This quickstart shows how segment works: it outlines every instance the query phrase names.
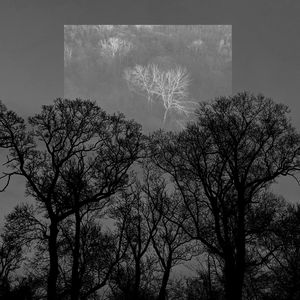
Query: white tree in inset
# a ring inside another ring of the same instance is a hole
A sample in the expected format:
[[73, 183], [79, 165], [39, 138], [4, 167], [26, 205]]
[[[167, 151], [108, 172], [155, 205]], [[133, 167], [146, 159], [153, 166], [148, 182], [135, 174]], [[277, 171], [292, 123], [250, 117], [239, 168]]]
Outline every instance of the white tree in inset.
[[153, 65], [151, 66], [155, 84], [154, 93], [162, 100], [165, 110], [163, 121], [165, 122], [168, 113], [172, 108], [179, 113], [183, 113], [187, 115], [191, 112], [192, 106], [191, 108], [192, 101], [187, 101], [188, 92], [188, 88], [190, 81], [189, 75], [186, 69], [178, 66], [174, 69], [171, 69], [166, 71], [160, 70], [157, 66]]
[[103, 56], [110, 57], [121, 56], [119, 57], [124, 56], [133, 48], [133, 44], [131, 42], [121, 39], [117, 37], [111, 37], [111, 38], [103, 40], [100, 41], [101, 53]]
[[200, 39], [196, 40], [194, 40], [191, 44], [187, 46], [188, 49], [196, 54], [197, 54], [203, 50], [205, 46], [204, 45], [204, 41]]
[[190, 78], [186, 69], [179, 66], [178, 67], [167, 70], [160, 69], [157, 65], [152, 64], [145, 66], [138, 65], [131, 69], [126, 69], [124, 78], [127, 80], [130, 89], [147, 96], [148, 102], [152, 102], [154, 100], [162, 101], [165, 110], [163, 120], [164, 123], [170, 110], [174, 110], [179, 113], [183, 113], [187, 115], [192, 112], [195, 104], [195, 102], [187, 100], [188, 92], [188, 87], [190, 83]]
[[70, 62], [72, 57], [72, 49], [68, 46], [65, 44], [64, 47], [64, 64], [65, 68]]
[[137, 65], [133, 68], [129, 68], [125, 69], [124, 73], [124, 77], [126, 80], [128, 84], [128, 86], [130, 90], [147, 97], [148, 102], [151, 103], [154, 99], [155, 94], [154, 93], [155, 83], [154, 79], [153, 72], [151, 72], [151, 68], [148, 66], [146, 66]]
[[108, 31], [112, 31], [114, 29], [114, 25], [94, 25], [93, 27], [99, 32]]
[[227, 33], [224, 38], [221, 39], [219, 43], [218, 50], [219, 53], [223, 56], [229, 61], [233, 60], [232, 59], [232, 40], [231, 33]]

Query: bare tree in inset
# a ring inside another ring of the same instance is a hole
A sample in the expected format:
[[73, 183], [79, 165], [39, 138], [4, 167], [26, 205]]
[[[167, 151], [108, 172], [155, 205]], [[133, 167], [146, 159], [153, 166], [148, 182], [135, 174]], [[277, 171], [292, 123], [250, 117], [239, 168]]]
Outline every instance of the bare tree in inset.
[[150, 103], [154, 100], [155, 96], [154, 91], [155, 85], [155, 81], [151, 69], [150, 65], [145, 67], [141, 65], [136, 65], [133, 69], [129, 68], [125, 69], [124, 73], [124, 77], [126, 80], [128, 84], [129, 89], [143, 96], [146, 96], [147, 98], [148, 103]]
[[72, 56], [72, 48], [65, 44], [64, 47], [64, 67], [67, 67], [70, 63]]
[[101, 50], [101, 55], [102, 55], [106, 57], [115, 57], [117, 56], [121, 57], [127, 55], [129, 51], [133, 48], [133, 44], [129, 41], [121, 39], [117, 37], [111, 37], [111, 38], [103, 40], [102, 39], [99, 43]]
[[156, 64], [150, 64], [146, 66], [138, 65], [131, 69], [126, 69], [124, 76], [128, 83], [130, 88], [135, 91], [144, 95], [150, 103], [155, 100], [159, 101], [163, 104], [164, 110], [163, 123], [165, 123], [169, 111], [173, 110], [177, 112], [187, 115], [193, 111], [195, 103], [187, 100], [190, 81], [189, 75], [186, 69], [179, 66], [166, 70], [160, 69]]

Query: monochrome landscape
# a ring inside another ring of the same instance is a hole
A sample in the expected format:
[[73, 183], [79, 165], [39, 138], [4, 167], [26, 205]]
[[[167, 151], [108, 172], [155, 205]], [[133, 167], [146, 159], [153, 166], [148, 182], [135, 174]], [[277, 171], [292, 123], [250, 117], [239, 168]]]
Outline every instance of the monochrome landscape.
[[[298, 187], [300, 164], [300, 134], [293, 116], [298, 114], [287, 105], [263, 93], [249, 90], [233, 91], [232, 78], [232, 25], [149, 25], [64, 25], [64, 87], [64, 95], [30, 108], [25, 115], [3, 98], [0, 102], [0, 195], [17, 198], [17, 204], [12, 209], [6, 209], [0, 232], [0, 299], [94, 300], [180, 300], [300, 300], [300, 205], [275, 190], [281, 180], [292, 180]], [[20, 190], [25, 197], [18, 198]]]

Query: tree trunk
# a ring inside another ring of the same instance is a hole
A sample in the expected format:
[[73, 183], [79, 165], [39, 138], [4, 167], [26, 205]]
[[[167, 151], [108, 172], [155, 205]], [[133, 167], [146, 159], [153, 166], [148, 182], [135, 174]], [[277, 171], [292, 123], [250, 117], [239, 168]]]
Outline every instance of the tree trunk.
[[140, 262], [138, 259], [135, 263], [135, 278], [133, 294], [134, 299], [139, 299], [140, 290], [140, 286], [141, 274]]
[[166, 290], [170, 274], [171, 268], [171, 264], [169, 261], [164, 272], [160, 289], [159, 293], [158, 300], [165, 300], [166, 298]]
[[72, 274], [71, 295], [71, 300], [79, 300], [80, 292], [79, 268], [80, 248], [80, 220], [81, 222], [79, 209], [76, 209], [75, 214], [75, 233], [74, 248], [73, 253]]
[[208, 265], [208, 288], [207, 286], [208, 292], [207, 290], [208, 299], [213, 300], [214, 298], [212, 285], [211, 276], [210, 258], [208, 255], [207, 267]]
[[242, 278], [237, 274], [239, 273], [238, 270], [234, 270], [233, 268], [232, 272], [227, 272], [229, 273], [225, 274], [225, 299], [228, 300], [242, 300], [243, 284], [243, 278]]
[[235, 286], [234, 291], [234, 295], [226, 299], [235, 299], [240, 300], [242, 299], [244, 279], [245, 267], [246, 242], [245, 237], [245, 205], [246, 201], [244, 195], [244, 191], [239, 189], [238, 194], [238, 212], [237, 229], [235, 241], [235, 254], [233, 254], [234, 260], [234, 276], [231, 277], [234, 279], [233, 285]]
[[225, 283], [225, 299], [228, 300], [242, 300], [243, 289], [244, 275], [244, 265], [239, 262], [239, 259], [237, 259], [238, 255], [235, 257], [231, 256], [231, 258], [227, 257], [225, 261], [224, 277]]
[[50, 227], [50, 234], [48, 244], [49, 249], [50, 265], [47, 284], [47, 299], [50, 300], [56, 300], [57, 298], [57, 289], [56, 285], [59, 272], [58, 265], [57, 244], [58, 228], [57, 224], [55, 221], [51, 221]]

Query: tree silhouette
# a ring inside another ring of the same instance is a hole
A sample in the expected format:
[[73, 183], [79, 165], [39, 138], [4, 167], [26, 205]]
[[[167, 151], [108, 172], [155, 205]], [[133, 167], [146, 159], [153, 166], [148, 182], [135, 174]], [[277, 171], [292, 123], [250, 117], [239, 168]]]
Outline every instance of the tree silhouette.
[[135, 299], [143, 299], [147, 284], [143, 280], [143, 276], [149, 283], [149, 272], [155, 275], [157, 294], [158, 299], [166, 299], [167, 295], [167, 288], [172, 268], [177, 265], [187, 260], [190, 260], [196, 252], [197, 247], [196, 243], [191, 243], [191, 239], [183, 230], [178, 218], [173, 222], [174, 211], [178, 209], [179, 199], [180, 195], [176, 195], [168, 191], [167, 182], [164, 178], [160, 177], [161, 173], [159, 169], [152, 164], [151, 161], [146, 159], [141, 166], [142, 168], [139, 172], [139, 179], [135, 178], [134, 184], [124, 193], [118, 199], [117, 204], [113, 211], [113, 218], [115, 218], [119, 227], [124, 229], [126, 241], [128, 245], [128, 257], [124, 264], [120, 264], [119, 273], [115, 273], [114, 282], [119, 288], [123, 290], [123, 297], [133, 297]]
[[10, 234], [6, 233], [1, 235], [0, 254], [0, 297], [4, 299], [9, 295], [11, 288], [12, 276], [14, 275], [14, 271], [20, 268], [23, 261], [24, 260], [23, 255], [22, 247], [18, 244], [14, 243], [14, 242], [11, 238]]
[[147, 203], [147, 213], [145, 216], [149, 231], [154, 230], [151, 236], [151, 244], [156, 255], [162, 272], [161, 282], [157, 299], [162, 300], [167, 299], [167, 288], [172, 268], [177, 265], [192, 258], [193, 254], [196, 254], [197, 245], [195, 243], [191, 243], [191, 238], [183, 231], [182, 226], [184, 216], [177, 217], [181, 214], [177, 211], [180, 207], [180, 195], [175, 193], [168, 192], [167, 182], [160, 170], [152, 164], [150, 160], [146, 160], [143, 165], [143, 169], [144, 173], [142, 189], [145, 195]]
[[[60, 222], [72, 215], [80, 208], [91, 203], [105, 203], [109, 201], [109, 197], [123, 188], [127, 183], [128, 177], [127, 172], [140, 154], [142, 136], [140, 130], [140, 126], [132, 121], [126, 121], [122, 114], [108, 116], [94, 103], [90, 101], [57, 99], [53, 105], [43, 106], [42, 112], [29, 119], [30, 130], [25, 124], [24, 120], [11, 111], [1, 115], [1, 130], [8, 139], [4, 145], [10, 151], [6, 165], [10, 171], [4, 173], [2, 180], [7, 179], [4, 186], [7, 186], [12, 175], [22, 175], [27, 181], [26, 193], [36, 198], [38, 204], [43, 208], [50, 223], [49, 227], [48, 246], [50, 264], [49, 269], [47, 298], [53, 300], [57, 298], [56, 284], [59, 273], [57, 242]], [[74, 163], [79, 166], [84, 178], [84, 185], [75, 187], [70, 190], [63, 174], [71, 171]]]
[[[196, 119], [180, 132], [155, 132], [147, 139], [141, 132], [141, 127], [133, 121], [128, 121], [122, 114], [108, 115], [92, 101], [58, 99], [51, 105], [47, 105], [27, 122], [0, 103], [0, 148], [7, 158], [1, 168], [1, 190], [5, 190], [13, 176], [22, 176], [26, 182], [26, 194], [35, 202], [19, 204], [7, 215], [0, 240], [0, 299], [98, 299], [100, 292], [107, 292], [106, 299], [224, 299], [288, 299], [295, 300], [299, 298], [299, 245], [299, 206], [289, 204], [281, 197], [270, 192], [270, 185], [281, 176], [296, 176], [300, 168], [300, 136], [289, 122], [287, 107], [261, 95], [257, 96], [244, 92], [230, 97], [222, 97], [200, 104], [195, 114]], [[192, 258], [196, 261], [196, 276], [180, 277], [178, 281], [172, 276], [173, 268]], [[151, 100], [163, 99], [150, 93]], [[149, 69], [149, 81], [153, 80], [153, 72]]]
[[[5, 147], [7, 145], [6, 142], [8, 141], [8, 137], [5, 133], [4, 127], [4, 123], [2, 120], [0, 123], [0, 145], [1, 147]], [[7, 116], [8, 114], [6, 106], [0, 101], [0, 118], [1, 120]]]
[[158, 223], [154, 222], [151, 227], [147, 226], [146, 216], [149, 212], [146, 200], [143, 196], [143, 192], [139, 183], [136, 181], [127, 191], [123, 192], [117, 203], [112, 216], [116, 219], [118, 228], [124, 228], [125, 238], [128, 245], [129, 257], [132, 258], [133, 270], [130, 270], [132, 278], [131, 277], [132, 285], [128, 292], [133, 299], [140, 299], [141, 289], [142, 291], [141, 282], [144, 270], [147, 268], [149, 263], [151, 264], [152, 258], [148, 251], [151, 245], [151, 239]]
[[12, 244], [19, 246], [22, 252], [22, 259], [25, 263], [19, 271], [22, 276], [15, 274], [14, 287], [11, 293], [22, 293], [22, 290], [27, 290], [32, 296], [39, 298], [45, 297], [47, 288], [47, 280], [46, 280], [49, 267], [49, 258], [47, 246], [48, 242], [49, 223], [43, 216], [43, 211], [31, 204], [25, 203], [21, 203], [14, 208], [6, 217], [5, 220], [4, 232], [9, 236]]
[[247, 224], [246, 219], [259, 195], [277, 178], [281, 176], [292, 175], [299, 169], [300, 137], [290, 123], [286, 115], [287, 107], [281, 104], [277, 104], [261, 95], [255, 96], [245, 92], [231, 97], [221, 97], [210, 103], [202, 103], [197, 111], [197, 121], [189, 125], [187, 129], [177, 134], [169, 134], [158, 133], [153, 136], [154, 162], [173, 178], [175, 187], [182, 195], [184, 207], [187, 213], [187, 219], [184, 225], [185, 230], [192, 238], [199, 239], [211, 253], [223, 260], [224, 265], [223, 269], [225, 293], [226, 299], [241, 299], [246, 265]]
[[300, 294], [300, 266], [299, 262], [300, 252], [300, 241], [299, 237], [300, 229], [300, 221], [299, 206], [293, 206], [290, 204], [285, 206], [285, 210], [281, 212], [273, 223], [272, 229], [269, 234], [263, 241], [263, 246], [270, 251], [270, 259], [265, 264], [269, 281], [265, 284], [270, 287], [271, 292], [267, 293], [268, 299], [274, 298], [279, 299], [288, 299], [295, 300], [299, 298]]
[[[69, 296], [74, 297], [74, 288], [80, 299], [89, 299], [97, 294], [97, 291], [105, 286], [117, 265], [123, 257], [126, 251], [126, 247], [124, 247], [124, 240], [122, 232], [108, 230], [104, 230], [101, 225], [103, 212], [95, 210], [89, 209], [80, 214], [80, 233], [76, 232], [77, 228], [76, 223], [76, 217], [67, 219], [61, 226], [61, 230], [62, 236], [60, 241], [61, 249], [59, 253], [61, 260], [60, 264], [62, 276], [64, 283], [63, 289], [59, 296]], [[80, 239], [79, 246], [77, 245], [76, 236], [79, 235]], [[77, 273], [74, 277], [74, 267]], [[78, 286], [74, 287], [74, 280]]]

